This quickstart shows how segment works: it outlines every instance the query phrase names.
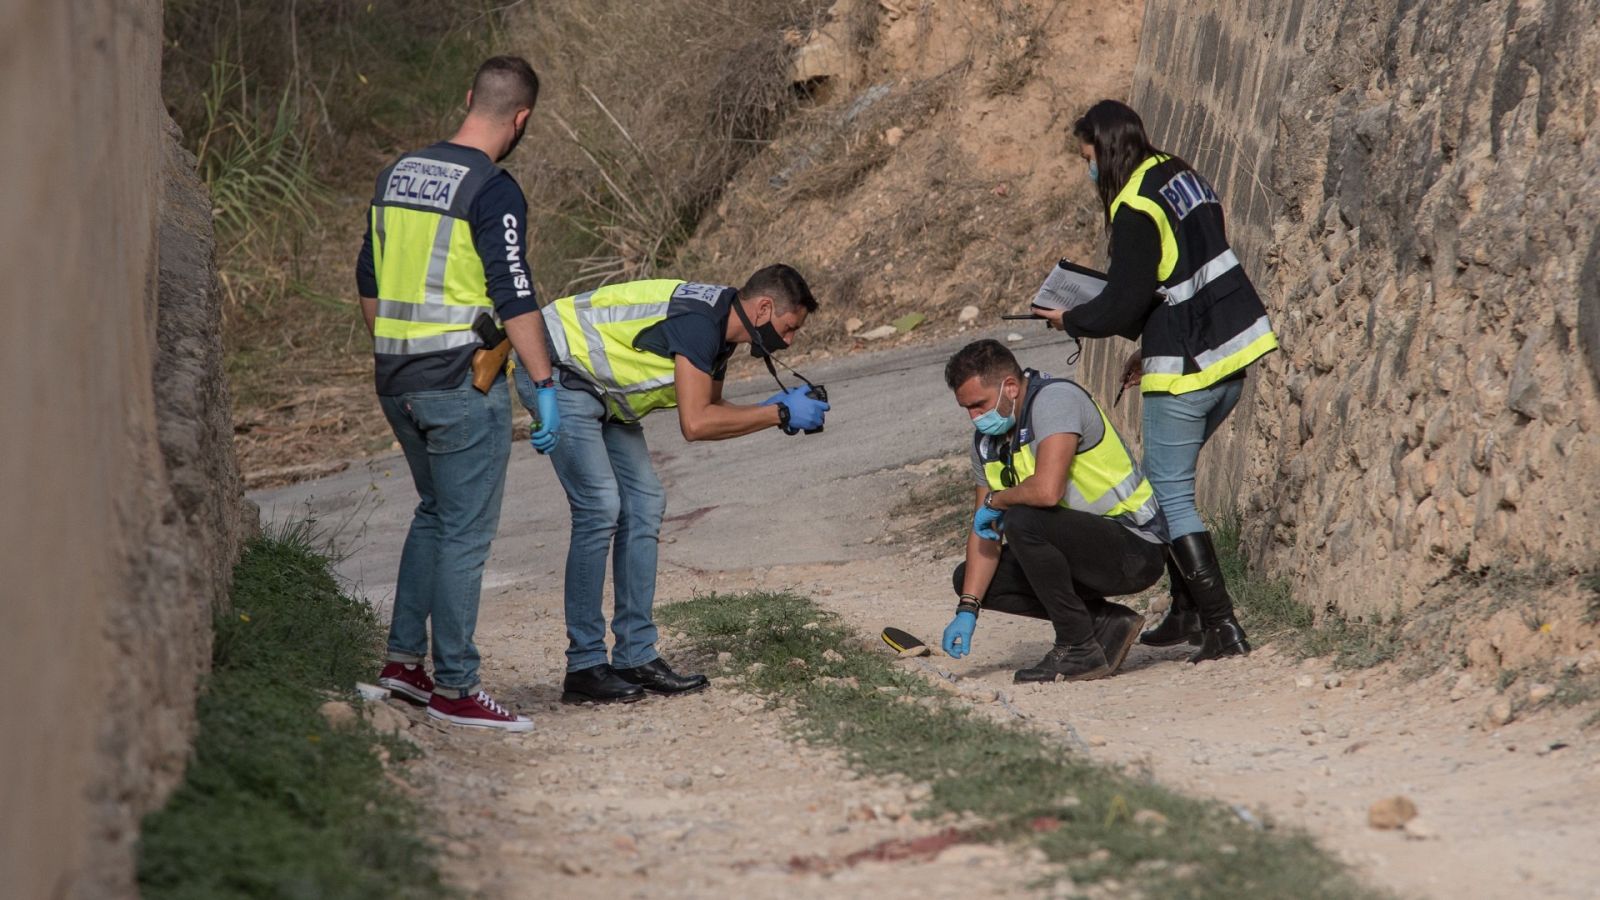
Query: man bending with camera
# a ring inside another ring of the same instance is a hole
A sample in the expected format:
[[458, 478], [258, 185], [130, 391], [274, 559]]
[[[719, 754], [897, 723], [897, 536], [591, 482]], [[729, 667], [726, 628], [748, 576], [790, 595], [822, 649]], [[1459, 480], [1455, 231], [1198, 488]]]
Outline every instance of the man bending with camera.
[[[654, 410], [676, 407], [682, 435], [689, 441], [726, 440], [776, 426], [791, 434], [821, 429], [828, 404], [810, 385], [794, 386], [754, 406], [729, 403], [721, 397], [727, 361], [741, 343], [760, 359], [786, 348], [817, 304], [804, 279], [790, 266], [778, 264], [756, 271], [742, 288], [668, 280], [650, 280], [611, 285], [555, 301], [542, 310], [555, 371], [551, 379], [537, 383], [519, 363], [515, 376], [519, 397], [535, 398], [539, 389], [556, 386], [561, 432], [548, 452], [569, 501], [573, 522], [565, 572], [565, 617], [569, 642], [562, 700], [571, 703], [639, 700], [645, 691], [675, 695], [706, 687], [705, 675], [678, 675], [658, 656], [653, 611], [659, 536], [666, 495], [651, 465], [640, 419]], [[608, 660], [602, 594], [608, 555], [614, 555], [614, 647]]]

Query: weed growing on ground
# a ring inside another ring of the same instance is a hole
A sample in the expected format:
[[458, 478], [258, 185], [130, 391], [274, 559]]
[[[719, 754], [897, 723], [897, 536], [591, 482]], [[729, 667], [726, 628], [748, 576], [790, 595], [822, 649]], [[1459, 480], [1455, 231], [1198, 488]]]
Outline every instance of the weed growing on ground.
[[184, 781], [162, 809], [145, 818], [139, 853], [139, 886], [144, 897], [436, 897], [447, 893], [434, 867], [433, 852], [416, 829], [418, 810], [387, 781], [379, 750], [399, 759], [409, 754], [409, 744], [381, 737], [363, 722], [341, 730], [329, 727], [317, 709], [331, 695], [348, 695], [358, 677], [370, 677], [380, 658], [382, 628], [369, 607], [339, 591], [327, 558], [316, 550], [309, 529], [296, 527], [257, 539], [248, 546], [236, 568], [231, 606], [216, 613], [213, 670], [198, 704], [199, 731]]
[[1295, 598], [1289, 582], [1252, 571], [1241, 546], [1239, 522], [1230, 517], [1212, 529], [1219, 561], [1242, 623], [1258, 642], [1274, 639], [1286, 640], [1301, 657], [1332, 656], [1335, 665], [1342, 668], [1369, 668], [1394, 659], [1404, 646], [1398, 610], [1387, 617], [1377, 616], [1370, 622], [1353, 621], [1330, 608], [1319, 623], [1312, 609]]
[[1303, 834], [1285, 829], [1249, 827], [1222, 805], [1190, 798], [1078, 757], [1044, 735], [1019, 726], [998, 723], [967, 710], [883, 654], [868, 651], [836, 618], [795, 594], [707, 595], [660, 609], [661, 621], [688, 633], [701, 653], [731, 653], [731, 667], [747, 688], [794, 707], [802, 736], [841, 748], [854, 768], [870, 774], [896, 774], [927, 783], [932, 791], [923, 815], [970, 814], [981, 818], [977, 839], [1033, 842], [1077, 882], [1135, 881], [1147, 896], [1191, 898], [1374, 897]]

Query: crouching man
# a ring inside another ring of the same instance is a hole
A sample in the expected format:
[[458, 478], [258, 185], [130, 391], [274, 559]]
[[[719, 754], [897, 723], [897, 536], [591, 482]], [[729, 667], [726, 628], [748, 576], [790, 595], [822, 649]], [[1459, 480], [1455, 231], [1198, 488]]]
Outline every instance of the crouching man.
[[978, 482], [972, 532], [968, 537], [965, 560], [954, 572], [954, 586], [959, 598], [956, 615], [943, 634], [943, 650], [954, 658], [969, 653], [979, 613], [986, 610], [1049, 620], [1054, 630], [1054, 645], [1037, 665], [1015, 672], [1015, 682], [1077, 681], [1113, 674], [1137, 640], [1143, 616], [1105, 597], [1139, 592], [1154, 584], [1163, 572], [1166, 525], [1151, 486], [1104, 413], [1084, 388], [1072, 381], [1023, 369], [1009, 350], [994, 340], [981, 340], [962, 348], [946, 363], [945, 380], [976, 429], [970, 459]]

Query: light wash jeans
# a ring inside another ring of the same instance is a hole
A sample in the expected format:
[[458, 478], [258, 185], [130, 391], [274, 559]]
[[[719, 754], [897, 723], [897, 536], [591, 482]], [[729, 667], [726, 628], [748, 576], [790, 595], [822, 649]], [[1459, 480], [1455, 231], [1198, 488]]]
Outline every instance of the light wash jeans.
[[1207, 530], [1195, 505], [1195, 484], [1198, 459], [1201, 449], [1237, 404], [1245, 379], [1238, 378], [1185, 394], [1147, 393], [1143, 395], [1143, 415], [1144, 471], [1167, 518], [1171, 539]]
[[[665, 510], [665, 492], [650, 463], [649, 453], [641, 425], [608, 421], [604, 405], [587, 391], [559, 386], [558, 403], [561, 415], [560, 437], [549, 455], [568, 499], [571, 512], [571, 534], [565, 572], [565, 616], [568, 641], [567, 670], [571, 672], [606, 663], [605, 621], [602, 599], [607, 556], [612, 556], [615, 603], [611, 627], [616, 641], [610, 660], [619, 669], [647, 664], [658, 657], [653, 610], [660, 528]], [[531, 405], [535, 393], [525, 370], [519, 366], [515, 371], [517, 390], [525, 405]]]
[[402, 448], [420, 499], [402, 551], [386, 658], [403, 663], [420, 663], [428, 651], [428, 622], [431, 618], [435, 693], [454, 699], [473, 695], [479, 688], [479, 653], [473, 641], [483, 572], [500, 516], [510, 445], [510, 401], [506, 381], [501, 377], [485, 395], [472, 388], [469, 375], [458, 388], [380, 397], [380, 404]]

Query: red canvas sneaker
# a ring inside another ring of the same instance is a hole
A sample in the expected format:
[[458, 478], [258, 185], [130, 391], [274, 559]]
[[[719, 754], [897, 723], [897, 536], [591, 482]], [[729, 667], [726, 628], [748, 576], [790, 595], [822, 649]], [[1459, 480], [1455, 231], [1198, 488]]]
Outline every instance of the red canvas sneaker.
[[426, 673], [421, 664], [409, 664], [391, 661], [385, 664], [378, 679], [378, 684], [388, 689], [395, 694], [419, 704], [425, 705], [429, 703], [434, 689], [434, 682]]
[[448, 698], [435, 694], [430, 699], [427, 713], [430, 718], [446, 721], [463, 726], [498, 729], [513, 732], [527, 732], [533, 730], [531, 719], [513, 714], [493, 701], [486, 692], [480, 691], [473, 696], [457, 699]]

